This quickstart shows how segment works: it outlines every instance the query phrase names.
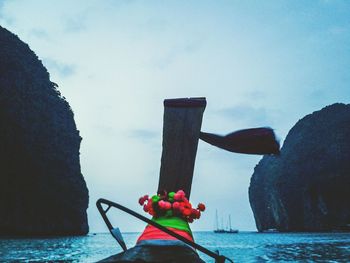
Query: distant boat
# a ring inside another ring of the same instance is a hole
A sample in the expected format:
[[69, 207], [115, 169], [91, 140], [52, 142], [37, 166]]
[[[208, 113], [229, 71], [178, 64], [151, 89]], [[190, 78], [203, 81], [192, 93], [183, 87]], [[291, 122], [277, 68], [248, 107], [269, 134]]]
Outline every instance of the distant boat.
[[265, 230], [262, 232], [267, 233], [276, 233], [279, 231], [276, 229], [272, 228], [270, 229]]
[[232, 233], [237, 233], [240, 231], [237, 229], [232, 229], [231, 222], [231, 217], [229, 214], [229, 227], [225, 229], [223, 226], [223, 221], [221, 224], [221, 228], [219, 228], [218, 218], [218, 214], [216, 209], [216, 230], [215, 228], [214, 233], [229, 233], [234, 234]]

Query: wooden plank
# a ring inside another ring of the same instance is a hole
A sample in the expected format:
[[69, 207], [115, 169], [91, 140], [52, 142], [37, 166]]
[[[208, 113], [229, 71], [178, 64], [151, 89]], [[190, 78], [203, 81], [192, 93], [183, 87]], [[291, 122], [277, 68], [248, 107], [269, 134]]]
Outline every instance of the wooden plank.
[[183, 98], [181, 99], [172, 99], [164, 101], [164, 115], [162, 152], [160, 174], [158, 190], [175, 191], [182, 189], [189, 198], [191, 190], [192, 181], [196, 155], [203, 114], [206, 106], [206, 98]]

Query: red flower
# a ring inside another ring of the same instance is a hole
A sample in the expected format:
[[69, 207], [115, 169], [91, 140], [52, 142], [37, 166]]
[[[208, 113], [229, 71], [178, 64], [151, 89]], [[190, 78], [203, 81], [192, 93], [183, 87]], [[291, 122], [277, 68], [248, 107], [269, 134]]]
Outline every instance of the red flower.
[[192, 209], [191, 211], [191, 215], [189, 215], [193, 218], [197, 217], [196, 216], [196, 212], [197, 210], [196, 209]]
[[167, 210], [171, 209], [171, 205], [172, 206], [170, 202], [165, 202], [165, 205], [164, 206], [166, 210]]
[[174, 210], [178, 210], [180, 207], [180, 203], [178, 202], [174, 202], [173, 205], [172, 205]]
[[180, 190], [176, 192], [174, 196], [174, 200], [179, 201], [183, 201], [185, 198], [185, 194], [183, 190]]
[[180, 204], [179, 209], [180, 213], [184, 213], [182, 212], [186, 209], [185, 208], [184, 206]]
[[168, 217], [177, 216], [191, 223], [196, 219], [199, 219], [201, 215], [201, 211], [203, 212], [205, 209], [205, 205], [202, 203], [198, 204], [197, 209], [194, 209], [189, 201], [186, 197], [184, 190], [178, 190], [176, 193], [172, 192], [168, 194], [166, 191], [160, 191], [157, 195], [153, 195], [150, 199], [148, 195], [145, 195], [138, 200], [139, 204], [143, 206], [143, 210], [152, 216], [157, 217], [161, 217], [163, 216]]
[[138, 203], [142, 206], [147, 199], [143, 198], [145, 197], [140, 197], [138, 202], [140, 202]]
[[183, 215], [186, 216], [190, 216], [191, 214], [191, 209], [184, 209], [183, 211]]
[[164, 208], [165, 204], [165, 201], [161, 200], [158, 202], [159, 209], [160, 208], [161, 209], [165, 209], [165, 206]]
[[197, 210], [203, 211], [201, 212], [205, 211], [205, 207], [206, 208], [204, 204], [203, 203], [199, 203], [197, 208], [199, 209]]

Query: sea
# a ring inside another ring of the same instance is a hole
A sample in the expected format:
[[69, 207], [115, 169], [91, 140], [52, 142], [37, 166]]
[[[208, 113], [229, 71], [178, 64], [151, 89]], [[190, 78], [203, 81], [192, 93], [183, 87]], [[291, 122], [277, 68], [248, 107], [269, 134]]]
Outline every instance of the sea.
[[[194, 237], [196, 242], [212, 251], [217, 251], [236, 262], [350, 262], [350, 233], [271, 233], [241, 232], [237, 234], [219, 234], [211, 232], [194, 232]], [[98, 233], [85, 236], [52, 238], [28, 239], [0, 239], [0, 262], [96, 262], [117, 253], [121, 252], [121, 249], [109, 233]], [[122, 233], [128, 247], [132, 247], [140, 233]], [[199, 252], [201, 258], [206, 262], [214, 262], [213, 259]]]

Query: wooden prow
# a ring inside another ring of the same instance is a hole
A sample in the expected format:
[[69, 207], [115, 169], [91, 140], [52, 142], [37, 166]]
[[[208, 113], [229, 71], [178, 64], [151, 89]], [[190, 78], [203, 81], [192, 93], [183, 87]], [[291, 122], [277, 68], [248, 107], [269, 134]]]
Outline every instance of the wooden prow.
[[164, 100], [164, 111], [163, 134], [162, 153], [158, 191], [166, 190], [167, 192], [171, 191], [184, 190], [188, 199], [190, 195], [194, 168], [200, 131], [202, 122], [202, 118], [206, 105], [206, 98], [182, 98], [180, 99], [168, 99]]

